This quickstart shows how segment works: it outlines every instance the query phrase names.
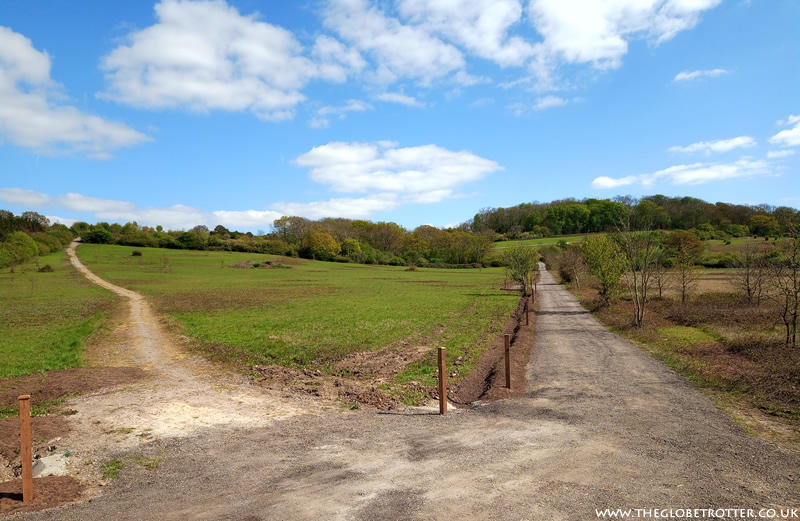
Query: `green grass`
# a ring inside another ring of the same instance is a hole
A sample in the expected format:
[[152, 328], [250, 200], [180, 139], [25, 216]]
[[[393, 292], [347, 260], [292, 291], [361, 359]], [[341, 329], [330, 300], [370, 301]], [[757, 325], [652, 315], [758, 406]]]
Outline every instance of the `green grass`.
[[[293, 367], [312, 367], [328, 371], [333, 362], [353, 352], [375, 350], [402, 340], [413, 345], [433, 343], [447, 347], [449, 360], [462, 355], [471, 365], [489, 344], [517, 303], [518, 297], [513, 293], [500, 291], [503, 279], [502, 269], [465, 270], [425, 269], [409, 271], [399, 267], [331, 263], [281, 258], [259, 254], [181, 251], [141, 248], [143, 256], [133, 257], [131, 247], [84, 245], [78, 248], [78, 255], [88, 267], [104, 279], [145, 294], [159, 312], [175, 319], [184, 334], [199, 341], [208, 354], [225, 360], [254, 364], [277, 364]], [[407, 380], [419, 380], [430, 376], [436, 361], [427, 358], [421, 363], [415, 364], [403, 378]], [[235, 269], [227, 266], [248, 261], [261, 263], [269, 261], [291, 263], [291, 269]]]
[[0, 378], [34, 373], [41, 371], [83, 366], [83, 343], [105, 320], [117, 300], [112, 294], [90, 283], [67, 263], [65, 252], [58, 252], [39, 258], [39, 265], [50, 264], [55, 270], [50, 273], [37, 273], [35, 264], [30, 263], [0, 272]]
[[102, 479], [116, 479], [119, 475], [119, 471], [124, 468], [124, 464], [121, 459], [114, 459], [106, 462], [101, 465], [102, 471]]
[[535, 239], [512, 241], [503, 241], [494, 243], [494, 251], [501, 251], [514, 245], [536, 246], [551, 245], [555, 245], [562, 241], [569, 243], [583, 240], [584, 235], [579, 235], [575, 236], [566, 236], [550, 237]]

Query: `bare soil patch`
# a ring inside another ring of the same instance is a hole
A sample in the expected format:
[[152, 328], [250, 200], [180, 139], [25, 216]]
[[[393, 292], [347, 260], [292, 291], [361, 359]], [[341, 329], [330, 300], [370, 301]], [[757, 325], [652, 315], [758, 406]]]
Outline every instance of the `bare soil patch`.
[[34, 479], [34, 499], [28, 503], [22, 503], [22, 480], [0, 482], [0, 515], [33, 511], [52, 508], [61, 504], [80, 500], [85, 487], [73, 478], [66, 476], [50, 476]]

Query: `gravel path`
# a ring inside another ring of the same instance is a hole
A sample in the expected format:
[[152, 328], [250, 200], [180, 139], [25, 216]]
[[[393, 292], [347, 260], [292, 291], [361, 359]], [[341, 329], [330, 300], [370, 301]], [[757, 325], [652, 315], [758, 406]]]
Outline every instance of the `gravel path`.
[[[117, 481], [97, 499], [49, 511], [20, 515], [20, 519], [209, 520], [289, 520], [322, 519], [361, 520], [404, 519], [597, 520], [595, 509], [731, 509], [800, 508], [800, 455], [766, 440], [749, 437], [705, 396], [663, 365], [602, 327], [545, 271], [538, 287], [540, 311], [536, 324], [536, 344], [529, 368], [530, 389], [520, 398], [483, 405], [440, 417], [432, 410], [416, 409], [393, 413], [334, 410], [291, 417], [254, 428], [218, 426], [196, 431], [192, 437], [163, 437], [120, 455], [128, 464]], [[161, 458], [159, 469], [146, 470], [134, 462], [133, 455]]]

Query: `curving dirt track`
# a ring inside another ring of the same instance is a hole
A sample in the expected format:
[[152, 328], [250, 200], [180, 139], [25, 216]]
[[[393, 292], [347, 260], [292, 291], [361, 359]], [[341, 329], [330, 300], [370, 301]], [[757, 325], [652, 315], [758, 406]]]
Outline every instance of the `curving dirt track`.
[[[534, 352], [528, 371], [529, 389], [522, 397], [455, 411], [444, 418], [427, 409], [410, 409], [395, 413], [323, 411], [255, 425], [213, 422], [183, 438], [163, 436], [132, 448], [119, 448], [119, 455], [128, 462], [134, 456], [161, 457], [161, 466], [153, 471], [132, 465], [97, 499], [52, 510], [20, 515], [20, 519], [210, 520], [401, 519], [596, 520], [595, 509], [612, 508], [669, 509], [800, 508], [800, 456], [790, 448], [748, 436], [707, 398], [663, 365], [600, 326], [549, 274], [543, 271], [538, 293], [540, 307]], [[183, 379], [177, 388], [191, 383]]]

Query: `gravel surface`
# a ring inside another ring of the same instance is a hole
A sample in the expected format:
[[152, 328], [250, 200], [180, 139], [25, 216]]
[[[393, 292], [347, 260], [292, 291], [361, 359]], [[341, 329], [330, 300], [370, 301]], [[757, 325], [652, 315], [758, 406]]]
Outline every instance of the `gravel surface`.
[[[442, 418], [434, 409], [410, 409], [389, 413], [333, 410], [293, 416], [259, 425], [209, 426], [188, 437], [161, 437], [132, 449], [123, 447], [117, 455], [127, 463], [120, 476], [96, 499], [51, 510], [18, 515], [23, 520], [285, 520], [327, 519], [356, 520], [406, 519], [597, 520], [596, 509], [723, 509], [800, 508], [800, 456], [793, 449], [747, 435], [705, 395], [691, 388], [687, 381], [624, 340], [606, 331], [545, 271], [538, 286], [539, 311], [534, 352], [528, 370], [529, 390], [520, 397], [454, 411]], [[160, 458], [160, 467], [150, 471], [135, 463], [135, 456]]]

